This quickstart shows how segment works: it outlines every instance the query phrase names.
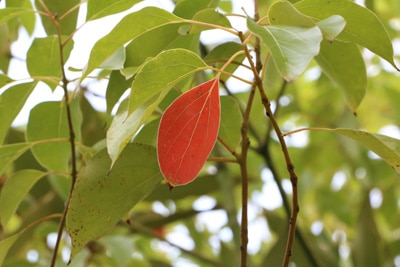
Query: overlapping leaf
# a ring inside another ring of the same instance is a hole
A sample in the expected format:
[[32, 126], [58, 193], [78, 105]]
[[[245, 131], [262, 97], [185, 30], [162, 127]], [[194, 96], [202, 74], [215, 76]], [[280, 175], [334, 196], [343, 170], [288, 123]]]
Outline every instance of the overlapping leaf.
[[250, 31], [260, 37], [264, 44], [266, 44], [270, 50], [274, 61], [282, 77], [288, 81], [293, 81], [305, 70], [311, 59], [319, 53], [320, 49], [320, 43], [323, 38], [320, 29], [316, 26], [307, 28], [302, 27], [279, 25], [263, 27], [257, 24], [252, 20], [248, 18], [247, 21], [247, 25]]
[[333, 1], [327, 0], [303, 0], [296, 3], [295, 6], [299, 11], [318, 20], [324, 19], [333, 15], [341, 15], [346, 21], [346, 25], [344, 29], [337, 38], [340, 40], [348, 42], [354, 42], [363, 46], [380, 56], [392, 64], [397, 69], [393, 60], [393, 47], [389, 35], [381, 22], [373, 12], [351, 1], [345, 0], [337, 0]]
[[319, 55], [315, 57], [316, 60], [323, 70], [332, 80], [336, 82], [343, 91], [348, 105], [353, 112], [356, 113], [358, 107], [365, 95], [367, 86], [367, 79], [365, 62], [357, 45], [353, 43], [345, 43], [337, 41], [332, 43], [324, 42], [321, 43], [321, 51]]
[[105, 150], [100, 151], [81, 171], [78, 177], [68, 208], [66, 223], [68, 233], [70, 234], [72, 241], [72, 248], [71, 259], [90, 241], [98, 238], [117, 223], [132, 207], [140, 201], [156, 187], [161, 181], [162, 177], [157, 164], [156, 152], [154, 148], [146, 145], [134, 144], [130, 144], [125, 149], [110, 171], [111, 161]]
[[[118, 49], [122, 47], [129, 41], [145, 33], [169, 24], [181, 23], [184, 20], [164, 10], [153, 7], [146, 7], [146, 8], [128, 15], [124, 17], [110, 33], [98, 41], [94, 46], [91, 52], [90, 58], [84, 74], [82, 78], [86, 77], [90, 72], [97, 68], [108, 58], [115, 53]], [[127, 29], [131, 29], [128, 32]]]
[[220, 105], [218, 83], [218, 79], [213, 79], [191, 89], [176, 99], [165, 111], [162, 117], [158, 131], [157, 148], [158, 161], [160, 166], [161, 171], [171, 187], [178, 185], [184, 185], [194, 180], [205, 163], [216, 141], [220, 122]]
[[16, 143], [18, 144], [13, 144], [0, 146], [0, 174], [3, 174], [8, 166], [13, 162], [26, 151], [31, 147], [31, 144], [27, 143]]
[[384, 160], [400, 175], [400, 140], [394, 138], [379, 134], [371, 133], [364, 131], [351, 129], [339, 128], [328, 130], [344, 136], [345, 136], [354, 140], [362, 144], [369, 149], [378, 155]]
[[42, 172], [37, 170], [30, 170], [22, 170], [13, 174], [12, 176], [8, 178], [2, 189], [2, 193], [0, 196], [0, 207], [2, 207], [0, 210], [0, 223], [3, 227], [6, 226], [10, 219], [17, 209], [19, 205], [26, 196], [29, 191], [36, 182], [46, 174]]
[[33, 9], [18, 7], [9, 7], [5, 9], [0, 9], [0, 25], [1, 25], [11, 19], [19, 16], [23, 14], [30, 13], [34, 13], [34, 11]]

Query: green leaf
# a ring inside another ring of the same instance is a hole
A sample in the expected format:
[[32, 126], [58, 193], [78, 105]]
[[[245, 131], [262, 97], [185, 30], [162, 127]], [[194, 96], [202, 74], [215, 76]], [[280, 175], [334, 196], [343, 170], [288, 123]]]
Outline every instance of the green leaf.
[[119, 155], [132, 138], [151, 114], [156, 107], [158, 102], [154, 105], [152, 99], [147, 103], [145, 103], [129, 115], [128, 114], [128, 101], [126, 100], [122, 102], [117, 113], [114, 118], [108, 131], [107, 132], [107, 149], [110, 157], [113, 163], [117, 160]]
[[[75, 7], [80, 4], [80, 0], [70, 0], [66, 1], [58, 0], [59, 1], [51, 0], [35, 0], [35, 6], [41, 11], [46, 12], [42, 6], [41, 2], [43, 2], [53, 16], [57, 23], [59, 30], [56, 28], [50, 18], [46, 16], [41, 16], [43, 26], [48, 36], [55, 35], [59, 34], [67, 36], [74, 32], [77, 26], [77, 18], [79, 9]], [[59, 19], [62, 18], [62, 20]]]
[[[69, 165], [71, 153], [69, 141], [69, 131], [65, 105], [65, 102], [42, 102], [36, 106], [31, 110], [27, 128], [27, 141], [44, 141], [33, 146], [32, 151], [35, 157], [41, 165], [49, 170], [56, 171], [69, 171]], [[80, 127], [82, 120], [82, 115], [79, 108], [79, 101], [76, 100], [71, 102], [71, 110], [74, 130], [76, 135], [76, 141], [80, 140]], [[64, 138], [65, 140], [54, 141], [50, 140], [57, 138]], [[54, 156], [54, 151], [57, 151], [57, 157]]]
[[29, 191], [37, 181], [46, 174], [42, 172], [37, 170], [33, 170], [25, 169], [27, 170], [22, 170], [15, 173], [10, 177], [6, 181], [2, 189], [0, 197], [0, 206], [2, 207], [0, 210], [0, 223], [2, 226], [6, 226], [12, 216], [16, 211], [19, 205], [26, 196]]
[[1, 74], [0, 72], [0, 88], [1, 88], [6, 85], [15, 81], [16, 80], [11, 79], [11, 78], [4, 74]]
[[126, 56], [125, 48], [123, 47], [122, 47], [119, 49], [102, 63], [100, 67], [100, 68], [108, 70], [115, 70], [122, 69], [124, 66], [124, 64]]
[[377, 225], [371, 205], [370, 201], [369, 192], [365, 192], [364, 195], [363, 200], [360, 206], [360, 213], [358, 219], [357, 225], [355, 226], [356, 230], [352, 251], [352, 255], [354, 266], [363, 266], [368, 267], [383, 266], [382, 256], [384, 253], [382, 249], [382, 241], [378, 229]]
[[288, 81], [293, 81], [305, 70], [311, 59], [319, 53], [320, 47], [320, 43], [323, 39], [322, 34], [319, 28], [315, 26], [310, 28], [290, 26], [284, 26], [280, 25], [263, 27], [257, 24], [248, 17], [247, 22], [248, 29], [261, 38], [262, 42], [267, 45], [271, 52], [274, 61], [282, 77]]
[[351, 1], [345, 0], [337, 0], [333, 1], [329, 0], [304, 0], [296, 3], [295, 6], [301, 12], [318, 20], [324, 19], [334, 15], [341, 15], [346, 21], [346, 25], [343, 31], [339, 35], [336, 39], [348, 42], [355, 42], [367, 48], [383, 58], [393, 65], [397, 69], [393, 59], [393, 49], [390, 37], [378, 17], [371, 11]]
[[352, 139], [362, 144], [369, 149], [381, 157], [385, 161], [400, 175], [400, 140], [394, 138], [379, 134], [370, 133], [365, 131], [359, 130], [340, 128], [335, 129], [328, 129], [328, 130], [347, 137]]
[[9, 250], [17, 240], [20, 236], [23, 233], [21, 232], [20, 232], [13, 235], [3, 239], [0, 242], [0, 266], [3, 266], [3, 263]]
[[13, 121], [20, 111], [24, 105], [27, 99], [35, 87], [37, 82], [32, 82], [30, 83], [24, 83], [15, 85], [9, 88], [4, 92], [0, 96], [0, 144], [3, 143], [5, 137]]
[[0, 26], [9, 20], [10, 20], [23, 14], [30, 13], [34, 13], [34, 11], [33, 9], [16, 7], [8, 7], [4, 9], [0, 9]]
[[206, 69], [208, 67], [201, 58], [192, 52], [184, 49], [171, 49], [161, 53], [156, 57], [147, 61], [145, 64], [137, 74], [132, 84], [129, 105], [128, 114], [132, 113], [137, 108], [144, 103], [156, 96], [158, 96], [158, 101], [161, 101], [168, 91], [178, 82], [197, 71]]
[[12, 163], [20, 156], [31, 147], [31, 144], [27, 143], [19, 143], [15, 144], [12, 144], [8, 145], [0, 146], [0, 174], [3, 174], [10, 163]]
[[111, 32], [97, 42], [94, 46], [91, 52], [90, 58], [82, 79], [95, 69], [99, 67], [103, 62], [129, 41], [147, 32], [149, 32], [162, 26], [170, 24], [181, 23], [183, 20], [164, 10], [153, 7], [146, 7], [141, 10], [128, 15], [121, 20]]
[[[244, 50], [241, 44], [234, 42], [226, 42], [214, 48], [204, 59], [207, 64], [212, 65], [217, 68], [221, 68], [232, 55], [239, 51]], [[229, 73], [233, 73], [242, 63], [246, 55], [243, 54], [236, 57], [233, 62], [228, 65], [224, 70]], [[222, 74], [219, 79], [225, 82], [230, 76], [226, 74]]]
[[119, 100], [124, 92], [130, 87], [130, 84], [121, 73], [120, 71], [116, 70], [115, 70], [111, 72], [108, 85], [107, 84], [106, 95], [107, 113], [110, 114], [112, 110], [115, 105]]
[[348, 105], [354, 113], [355, 113], [365, 95], [367, 86], [367, 78], [365, 62], [357, 45], [353, 43], [345, 43], [337, 41], [332, 42], [334, 43], [324, 42], [321, 43], [321, 50], [319, 55], [315, 57], [316, 60], [328, 77], [338, 84], [343, 91]]
[[163, 179], [158, 167], [156, 155], [156, 151], [153, 147], [137, 144], [130, 144], [123, 152], [110, 171], [111, 162], [105, 150], [100, 152], [81, 170], [74, 188], [68, 208], [66, 222], [67, 230], [71, 237], [72, 241], [72, 248], [71, 259], [77, 254], [86, 243], [101, 236], [112, 227], [136, 204], [152, 191]]
[[275, 25], [289, 25], [293, 26], [312, 27], [316, 25], [311, 18], [300, 13], [294, 6], [294, 5], [287, 1], [278, 1], [273, 4], [268, 11], [268, 17], [270, 24]]
[[221, 99], [221, 120], [219, 132], [219, 137], [234, 150], [237, 147], [241, 138], [241, 131], [240, 131], [242, 124], [242, 115], [239, 106], [235, 100], [231, 97], [227, 96], [223, 96]]
[[105, 0], [90, 0], [88, 1], [86, 21], [93, 20], [124, 11], [128, 9], [138, 3], [142, 1], [140, 0], [120, 0], [109, 2], [111, 1]]
[[[50, 36], [42, 38], [35, 38], [32, 43], [27, 53], [27, 66], [30, 76], [39, 76], [35, 79], [40, 79], [45, 81], [45, 82], [49, 83], [50, 87], [54, 88], [54, 85], [58, 85], [62, 75], [62, 70], [63, 66], [61, 65], [59, 44], [57, 36]], [[64, 60], [67, 60], [70, 53], [74, 44], [70, 41], [67, 46], [64, 47], [63, 52], [64, 56]]]
[[334, 15], [322, 20], [321, 20], [316, 23], [317, 25], [321, 30], [325, 38], [330, 41], [333, 41], [343, 30], [345, 28], [346, 22], [342, 16], [336, 15]]
[[[213, 8], [209, 8], [211, 9], [205, 9], [200, 11], [196, 13], [192, 20], [216, 25], [228, 28], [232, 27], [228, 19], [222, 14], [218, 12]], [[190, 34], [207, 30], [214, 29], [213, 27], [205, 26], [201, 25], [193, 24], [190, 28], [189, 34]]]
[[210, 8], [216, 8], [218, 4], [219, 0], [181, 0], [183, 1], [178, 1], [173, 12], [176, 15], [183, 18], [188, 19], [192, 19], [196, 13], [202, 10]]

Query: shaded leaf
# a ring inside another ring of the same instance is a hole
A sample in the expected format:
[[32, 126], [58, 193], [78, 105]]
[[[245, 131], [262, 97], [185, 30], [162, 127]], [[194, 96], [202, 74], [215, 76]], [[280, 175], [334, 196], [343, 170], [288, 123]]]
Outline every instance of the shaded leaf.
[[170, 186], [183, 185], [189, 183], [195, 179], [205, 163], [216, 141], [220, 122], [220, 104], [218, 83], [218, 79], [213, 79], [191, 89], [179, 97], [167, 108], [162, 116], [158, 132], [157, 149], [158, 159], [161, 171], [168, 182]]
[[[195, 14], [192, 20], [217, 25], [228, 28], [231, 28], [231, 25], [228, 19], [222, 14], [218, 12], [213, 8], [209, 8], [211, 9], [204, 9], [200, 11]], [[204, 26], [202, 25], [192, 24], [189, 31], [190, 34], [207, 30], [214, 29], [213, 27]]]
[[117, 70], [113, 70], [110, 75], [109, 82], [107, 86], [106, 93], [107, 114], [111, 114], [112, 109], [119, 100], [124, 92], [129, 88], [131, 83]]
[[365, 131], [359, 130], [340, 128], [336, 129], [327, 129], [327, 131], [331, 131], [342, 135], [350, 138], [362, 144], [372, 151], [378, 155], [385, 161], [400, 175], [400, 140], [394, 138], [379, 134], [370, 133]]
[[87, 242], [97, 239], [117, 223], [121, 218], [125, 214], [156, 187], [162, 179], [157, 162], [155, 149], [149, 146], [137, 144], [129, 144], [110, 170], [111, 162], [105, 149], [98, 153], [81, 171], [78, 177], [71, 199], [68, 209], [66, 222], [67, 230], [71, 237], [72, 241], [72, 248], [71, 259], [78, 253]]
[[37, 82], [32, 82], [30, 83], [24, 83], [15, 85], [9, 88], [4, 92], [0, 96], [0, 144], [3, 142], [8, 130], [15, 118], [19, 113], [24, 105], [27, 99], [35, 87]]
[[[69, 140], [69, 131], [65, 106], [65, 102], [43, 102], [35, 106], [31, 111], [27, 127], [27, 141], [45, 141], [33, 146], [32, 151], [35, 157], [41, 165], [49, 170], [58, 171], [69, 171], [69, 163], [71, 154]], [[82, 120], [82, 115], [80, 112], [79, 101], [75, 100], [70, 103], [74, 129], [76, 136], [76, 141], [80, 140], [80, 127]], [[64, 138], [65, 140], [54, 141], [50, 140], [57, 138]], [[54, 151], [57, 151], [57, 157], [54, 157]]]
[[336, 39], [348, 42], [355, 42], [367, 48], [392, 64], [397, 69], [393, 60], [393, 49], [390, 37], [378, 17], [371, 11], [351, 1], [345, 0], [337, 0], [333, 1], [327, 0], [304, 0], [296, 3], [295, 6], [301, 12], [318, 20], [324, 19], [333, 15], [341, 15], [346, 21], [346, 25], [343, 31], [339, 35]]
[[18, 232], [20, 233], [15, 234], [1, 240], [0, 241], [0, 266], [2, 266], [5, 259], [9, 250], [17, 240], [20, 236], [22, 233], [23, 232]]
[[184, 0], [177, 2], [177, 3], [173, 12], [175, 14], [180, 17], [187, 19], [192, 19], [195, 15], [197, 12], [210, 8], [216, 8], [218, 4], [219, 0]]
[[[59, 44], [57, 36], [49, 36], [42, 38], [35, 38], [32, 43], [27, 53], [27, 66], [30, 76], [40, 76], [36, 79], [40, 79], [47, 78], [43, 80], [43, 81], [49, 84], [53, 89], [58, 84], [61, 78], [63, 65], [61, 67]], [[71, 40], [63, 50], [64, 56], [64, 60], [67, 60], [70, 53], [72, 49], [73, 45]]]
[[221, 99], [221, 121], [219, 131], [219, 137], [224, 140], [225, 143], [229, 145], [234, 150], [239, 144], [241, 137], [242, 115], [239, 106], [235, 100], [231, 97], [227, 96], [223, 96]]
[[[82, 79], [95, 69], [99, 67], [103, 62], [129, 41], [143, 34], [168, 24], [173, 24], [182, 22], [183, 20], [164, 10], [153, 7], [146, 7], [141, 10], [125, 16], [116, 26], [111, 32], [97, 42], [92, 49], [87, 67], [82, 78]], [[127, 29], [131, 29], [128, 32]]]
[[384, 254], [382, 250], [381, 241], [373, 211], [371, 206], [368, 192], [365, 192], [362, 202], [360, 206], [360, 213], [358, 218], [358, 222], [356, 226], [356, 234], [355, 234], [352, 252], [352, 257], [354, 266], [363, 266], [368, 267], [383, 266], [382, 255]]
[[88, 2], [86, 19], [87, 21], [96, 19], [101, 18], [106, 16], [124, 11], [128, 9], [138, 3], [142, 1], [140, 0], [120, 0], [109, 2], [111, 1], [105, 0], [89, 0]]
[[[243, 49], [242, 45], [238, 43], [234, 42], [224, 42], [223, 44], [219, 45], [212, 50], [207, 55], [204, 59], [206, 63], [220, 69], [232, 55], [239, 51]], [[242, 63], [246, 55], [243, 54], [236, 57], [233, 62], [228, 65], [224, 70], [229, 73], [233, 73]], [[231, 76], [226, 74], [221, 74], [220, 80], [225, 81]]]
[[31, 147], [31, 144], [27, 143], [19, 143], [15, 144], [11, 144], [9, 145], [0, 146], [0, 174], [3, 174], [10, 163], [14, 162], [15, 160]]
[[332, 42], [334, 43], [324, 42], [321, 43], [321, 50], [319, 55], [315, 57], [316, 60], [326, 75], [336, 82], [343, 91], [348, 105], [354, 113], [355, 113], [365, 95], [367, 87], [367, 78], [365, 62], [357, 45], [353, 43], [345, 43], [337, 41]]
[[288, 81], [293, 81], [305, 70], [311, 59], [319, 53], [320, 47], [320, 43], [322, 40], [322, 33], [317, 26], [309, 28], [290, 26], [282, 26], [280, 25], [263, 27], [257, 24], [252, 20], [248, 18], [247, 23], [248, 29], [261, 38], [262, 42], [267, 45], [271, 52], [274, 62], [282, 77]]
[[26, 196], [29, 191], [37, 181], [46, 174], [42, 172], [37, 170], [33, 170], [25, 169], [27, 170], [22, 170], [15, 173], [10, 177], [7, 180], [2, 188], [0, 196], [0, 207], [2, 207], [0, 210], [0, 221], [1, 225], [6, 226], [12, 216], [16, 211], [19, 205]]

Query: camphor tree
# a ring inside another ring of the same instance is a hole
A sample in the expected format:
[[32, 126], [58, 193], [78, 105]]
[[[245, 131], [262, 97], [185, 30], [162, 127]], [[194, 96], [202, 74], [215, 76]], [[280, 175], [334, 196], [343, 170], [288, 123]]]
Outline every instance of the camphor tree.
[[[68, 0], [7, 0], [0, 12], [0, 140], [1, 189], [0, 194], [0, 265], [9, 266], [167, 266], [400, 266], [400, 141], [392, 136], [398, 134], [400, 92], [392, 42], [399, 38], [400, 2], [366, 0], [364, 7], [350, 0], [254, 0], [254, 9], [234, 15], [230, 0], [183, 0], [170, 3], [174, 11], [168, 11], [139, 0]], [[113, 29], [93, 45], [85, 67], [68, 64], [70, 53], [80, 53], [74, 47], [75, 37], [87, 23], [127, 10]], [[42, 102], [31, 109], [26, 127], [12, 127], [12, 123], [35, 88], [56, 90], [62, 88], [63, 100]], [[14, 60], [11, 45], [16, 42], [21, 28], [33, 38], [24, 60], [29, 76], [16, 80], [8, 70], [10, 60]], [[228, 37], [211, 44], [200, 37], [211, 30]], [[94, 110], [90, 100], [105, 90], [103, 111]], [[78, 11], [86, 12], [84, 25], [77, 25]], [[35, 25], [43, 25], [45, 36], [35, 35]], [[199, 209], [197, 204], [207, 201], [213, 204], [207, 209]]]

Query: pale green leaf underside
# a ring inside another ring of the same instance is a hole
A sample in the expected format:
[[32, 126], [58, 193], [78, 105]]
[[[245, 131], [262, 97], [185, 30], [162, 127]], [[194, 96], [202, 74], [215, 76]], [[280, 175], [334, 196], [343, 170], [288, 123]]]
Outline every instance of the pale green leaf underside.
[[338, 15], [334, 15], [319, 21], [316, 24], [321, 30], [324, 36], [327, 40], [332, 41], [342, 32], [345, 27], [346, 23], [345, 19], [342, 16]]
[[400, 140], [394, 138], [379, 134], [370, 133], [365, 131], [341, 128], [336, 129], [328, 130], [344, 136], [345, 136], [354, 140], [362, 144], [369, 149], [381, 157], [385, 161], [400, 175]]
[[92, 71], [97, 68], [120, 48], [124, 46], [129, 41], [143, 34], [168, 24], [181, 23], [183, 20], [170, 13], [167, 11], [153, 7], [146, 7], [141, 10], [125, 16], [116, 26], [111, 32], [97, 42], [92, 49], [88, 64], [82, 79], [88, 75]]
[[333, 1], [329, 0], [304, 0], [296, 3], [295, 7], [301, 12], [318, 20], [324, 19], [333, 15], [341, 15], [346, 21], [346, 25], [343, 31], [339, 35], [336, 39], [348, 42], [354, 42], [367, 48], [392, 64], [397, 69], [393, 60], [393, 47], [388, 33], [379, 19], [373, 12], [351, 1], [345, 0], [337, 0]]
[[266, 44], [270, 50], [274, 61], [282, 77], [288, 81], [293, 81], [305, 70], [311, 59], [319, 53], [320, 47], [320, 43], [323, 39], [322, 34], [319, 28], [315, 26], [310, 28], [291, 26], [284, 26], [280, 25], [263, 27], [257, 24], [252, 20], [248, 18], [247, 23], [249, 30], [261, 38], [264, 44]]
[[37, 170], [25, 169], [27, 170], [22, 170], [15, 173], [10, 177], [7, 180], [2, 189], [2, 193], [0, 195], [0, 207], [2, 207], [0, 210], [0, 222], [3, 227], [6, 226], [10, 219], [17, 209], [19, 205], [26, 196], [29, 191], [36, 182], [46, 174], [42, 172]]
[[87, 242], [97, 239], [113, 226], [136, 204], [140, 201], [156, 187], [163, 179], [158, 166], [155, 148], [150, 146], [137, 144], [130, 144], [125, 149], [110, 171], [111, 162], [105, 149], [95, 155], [91, 161], [81, 170], [74, 188], [68, 208], [66, 223], [67, 230], [71, 237], [72, 241], [72, 248], [71, 259], [78, 253]]

